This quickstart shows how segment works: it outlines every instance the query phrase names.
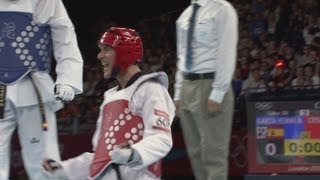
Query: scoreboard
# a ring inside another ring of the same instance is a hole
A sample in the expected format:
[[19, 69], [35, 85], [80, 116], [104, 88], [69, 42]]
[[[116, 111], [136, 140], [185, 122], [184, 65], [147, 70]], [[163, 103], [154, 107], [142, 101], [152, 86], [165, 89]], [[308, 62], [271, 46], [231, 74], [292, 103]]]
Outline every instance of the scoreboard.
[[249, 160], [248, 169], [249, 173], [303, 173], [320, 174], [320, 99], [316, 100], [300, 101], [248, 101], [246, 107], [249, 124], [248, 145], [248, 150]]

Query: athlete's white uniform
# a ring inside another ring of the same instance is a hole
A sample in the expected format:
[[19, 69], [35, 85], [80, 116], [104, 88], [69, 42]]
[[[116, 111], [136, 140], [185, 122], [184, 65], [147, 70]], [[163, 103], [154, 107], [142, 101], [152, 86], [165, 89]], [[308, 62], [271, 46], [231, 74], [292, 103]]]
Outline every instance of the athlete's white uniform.
[[[60, 156], [57, 141], [57, 135], [55, 111], [64, 106], [54, 98], [54, 83], [52, 78], [47, 72], [33, 71], [28, 74], [30, 74], [40, 92], [42, 99], [45, 104], [46, 118], [48, 125], [48, 131], [43, 131], [41, 125], [42, 120], [40, 113], [36, 91], [29, 77], [27, 76], [22, 77], [16, 82], [7, 86], [7, 90], [4, 119], [0, 119], [0, 180], [5, 180], [9, 179], [10, 145], [11, 136], [16, 127], [18, 131], [21, 147], [22, 145], [22, 154], [24, 162], [24, 166], [27, 171], [29, 178], [33, 180], [43, 180], [41, 163], [44, 158], [60, 159]], [[82, 92], [82, 75], [83, 61], [78, 46], [76, 36], [73, 25], [69, 18], [65, 8], [61, 0], [19, 0], [15, 1], [5, 0], [0, 0], [0, 12], [16, 12], [31, 13], [33, 16], [33, 21], [39, 25], [47, 24], [50, 27], [53, 43], [54, 56], [57, 63], [56, 68], [57, 78], [55, 84], [63, 84], [71, 86], [77, 95]], [[0, 24], [0, 33], [4, 31], [4, 25]], [[21, 32], [15, 32], [17, 36]], [[5, 38], [2, 33], [0, 37]]]
[[[107, 180], [116, 180], [117, 178], [115, 171], [112, 167], [108, 166], [110, 163], [110, 156], [107, 154], [116, 147], [119, 143], [126, 142], [134, 143], [130, 146], [140, 154], [142, 160], [138, 163], [132, 164], [128, 166], [120, 165], [120, 172], [123, 180], [151, 180], [160, 179], [159, 173], [160, 169], [159, 162], [170, 150], [172, 146], [171, 125], [174, 116], [175, 108], [170, 96], [167, 91], [168, 80], [166, 74], [161, 72], [140, 76], [133, 84], [126, 88], [118, 91], [116, 87], [105, 92], [104, 96], [104, 100], [100, 108], [100, 114], [97, 123], [96, 130], [92, 139], [93, 149], [93, 153], [86, 152], [74, 158], [69, 159], [62, 162], [63, 169], [70, 180], [100, 179]], [[113, 111], [107, 111], [113, 108]]]

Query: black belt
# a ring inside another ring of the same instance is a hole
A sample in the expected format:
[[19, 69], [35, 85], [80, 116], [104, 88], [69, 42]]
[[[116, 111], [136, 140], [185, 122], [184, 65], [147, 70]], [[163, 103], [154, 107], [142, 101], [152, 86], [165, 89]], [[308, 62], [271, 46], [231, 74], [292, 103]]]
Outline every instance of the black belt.
[[213, 72], [209, 73], [184, 73], [184, 79], [194, 81], [192, 80], [208, 79], [214, 79], [215, 75], [215, 73]]
[[3, 119], [4, 118], [5, 108], [6, 92], [6, 85], [0, 84], [0, 119]]
[[48, 127], [48, 124], [46, 119], [45, 110], [45, 105], [41, 96], [40, 92], [30, 74], [30, 72], [28, 75], [35, 89], [39, 105], [39, 108], [42, 120], [42, 127], [43, 131], [47, 131]]

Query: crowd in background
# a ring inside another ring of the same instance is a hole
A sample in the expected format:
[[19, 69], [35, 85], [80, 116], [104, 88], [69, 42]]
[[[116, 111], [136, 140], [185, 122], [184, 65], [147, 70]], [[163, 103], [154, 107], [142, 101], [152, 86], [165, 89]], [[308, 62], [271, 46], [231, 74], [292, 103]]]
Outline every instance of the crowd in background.
[[[285, 89], [301, 90], [306, 89], [316, 89], [320, 87], [320, 2], [316, 0], [235, 0], [231, 1], [237, 10], [239, 17], [239, 39], [237, 64], [233, 80], [233, 88], [237, 99], [246, 93], [270, 91], [274, 92]], [[92, 44], [88, 43], [88, 47], [84, 55], [85, 62], [84, 71], [84, 93], [78, 96], [62, 110], [58, 111], [59, 122], [58, 123], [60, 133], [76, 133], [93, 132], [95, 128], [95, 124], [104, 91], [116, 85], [116, 81], [103, 79], [102, 77], [100, 64], [96, 58], [97, 50], [96, 42], [101, 33], [109, 27], [118, 24], [107, 17], [102, 17], [92, 29]], [[152, 19], [143, 19], [134, 26], [141, 36], [144, 42], [144, 56], [143, 61], [140, 66], [143, 72], [147, 72], [164, 71], [168, 74], [170, 83], [169, 88], [170, 95], [173, 95], [173, 86], [175, 78], [176, 60], [177, 62], [175, 47], [175, 22], [181, 11], [177, 11], [169, 12]], [[173, 127], [179, 126], [176, 122]]]

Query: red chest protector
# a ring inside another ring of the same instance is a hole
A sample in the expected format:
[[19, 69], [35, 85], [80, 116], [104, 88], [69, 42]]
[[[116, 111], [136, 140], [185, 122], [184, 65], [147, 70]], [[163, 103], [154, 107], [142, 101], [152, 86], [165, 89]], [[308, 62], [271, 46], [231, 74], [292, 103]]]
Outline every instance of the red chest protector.
[[[90, 167], [90, 176], [93, 178], [97, 177], [103, 170], [107, 168], [110, 163], [111, 159], [109, 153], [114, 149], [120, 144], [124, 142], [128, 142], [133, 144], [139, 141], [143, 138], [144, 128], [142, 117], [137, 115], [133, 115], [128, 108], [128, 101], [123, 99], [112, 101], [104, 105], [102, 109], [102, 122], [98, 141], [93, 161]], [[160, 162], [152, 164], [147, 168], [154, 174], [160, 176], [161, 170]]]

